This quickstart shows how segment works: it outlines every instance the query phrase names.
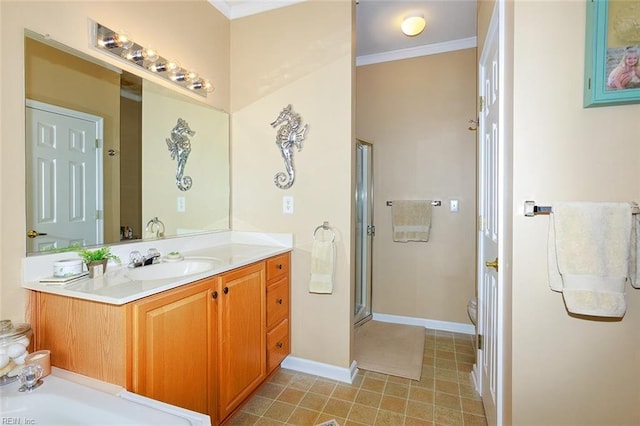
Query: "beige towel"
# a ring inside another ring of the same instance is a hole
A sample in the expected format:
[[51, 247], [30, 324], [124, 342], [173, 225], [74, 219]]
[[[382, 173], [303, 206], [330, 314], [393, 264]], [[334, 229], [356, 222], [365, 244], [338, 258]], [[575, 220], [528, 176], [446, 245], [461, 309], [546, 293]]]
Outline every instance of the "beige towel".
[[629, 203], [560, 202], [553, 205], [553, 213], [550, 219], [548, 257], [550, 286], [552, 290], [561, 291], [568, 311], [577, 314], [610, 317], [622, 317], [626, 311], [625, 282], [629, 272], [631, 225], [631, 211]]
[[431, 200], [394, 200], [392, 203], [392, 230], [394, 242], [407, 242], [412, 241], [423, 242], [427, 242], [429, 239], [431, 224], [431, 217], [432, 207]]
[[328, 294], [332, 293], [333, 288], [335, 261], [335, 244], [332, 239], [326, 241], [314, 238], [311, 255], [311, 275], [309, 285], [309, 292], [314, 293], [323, 293]]

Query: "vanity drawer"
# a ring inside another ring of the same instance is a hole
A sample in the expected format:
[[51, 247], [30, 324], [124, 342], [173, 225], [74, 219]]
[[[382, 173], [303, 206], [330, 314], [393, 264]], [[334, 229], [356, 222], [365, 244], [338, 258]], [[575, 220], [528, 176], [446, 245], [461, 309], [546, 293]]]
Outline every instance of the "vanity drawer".
[[284, 254], [268, 259], [266, 263], [266, 277], [267, 281], [268, 281], [283, 275], [289, 275], [290, 263], [289, 253], [284, 253]]
[[290, 353], [289, 330], [289, 324], [288, 320], [284, 320], [274, 329], [267, 333], [267, 372], [270, 372], [281, 363], [284, 358]]
[[288, 277], [284, 277], [268, 287], [266, 299], [267, 307], [266, 311], [267, 325], [267, 330], [283, 319], [288, 317], [290, 301]]

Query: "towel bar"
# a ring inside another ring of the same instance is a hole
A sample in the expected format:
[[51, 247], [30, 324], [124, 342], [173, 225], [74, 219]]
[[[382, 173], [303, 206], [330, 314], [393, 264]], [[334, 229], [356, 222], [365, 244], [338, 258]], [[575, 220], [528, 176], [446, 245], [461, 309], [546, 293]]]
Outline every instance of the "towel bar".
[[[524, 216], [528, 217], [532, 217], [538, 215], [545, 215], [552, 214], [553, 210], [551, 206], [539, 206], [535, 204], [535, 201], [525, 201], [524, 206]], [[631, 208], [632, 214], [640, 214], [640, 208], [636, 205], [632, 205]]]
[[335, 242], [335, 232], [331, 228], [329, 225], [328, 221], [324, 221], [323, 224], [315, 228], [315, 229], [313, 233], [313, 237], [314, 241], [316, 238], [316, 234], [320, 229], [327, 230], [331, 231], [332, 237], [332, 242]]
[[[431, 204], [433, 206], [441, 206], [442, 204], [443, 203], [439, 200], [434, 200], [436, 201], [432, 201]], [[393, 201], [386, 201], [386, 206], [391, 206], [393, 205]]]

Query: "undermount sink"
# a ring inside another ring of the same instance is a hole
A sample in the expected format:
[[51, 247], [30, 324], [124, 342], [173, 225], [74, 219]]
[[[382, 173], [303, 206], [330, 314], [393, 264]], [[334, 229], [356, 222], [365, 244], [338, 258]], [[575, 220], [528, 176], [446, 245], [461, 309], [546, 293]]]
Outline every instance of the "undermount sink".
[[127, 272], [128, 277], [132, 280], [141, 281], [153, 280], [180, 277], [202, 273], [213, 269], [222, 265], [223, 263], [220, 259], [212, 258], [185, 258], [184, 260], [173, 262], [165, 262], [132, 269]]

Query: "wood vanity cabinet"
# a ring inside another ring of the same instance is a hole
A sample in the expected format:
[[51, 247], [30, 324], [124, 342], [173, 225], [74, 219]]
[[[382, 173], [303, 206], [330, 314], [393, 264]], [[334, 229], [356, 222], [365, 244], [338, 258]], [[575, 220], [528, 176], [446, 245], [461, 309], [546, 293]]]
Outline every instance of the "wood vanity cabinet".
[[218, 415], [220, 422], [231, 414], [262, 382], [266, 377], [265, 324], [265, 269], [264, 262], [235, 270], [218, 277], [218, 340]]
[[266, 264], [267, 286], [266, 292], [267, 318], [266, 324], [267, 356], [267, 372], [270, 373], [275, 369], [290, 352], [290, 260], [290, 254], [286, 253], [267, 260]]
[[122, 305], [113, 305], [39, 292], [31, 292], [32, 320], [35, 331], [34, 350], [51, 349], [52, 365], [122, 386], [133, 392], [175, 405], [208, 414], [215, 425], [223, 422], [248, 398], [289, 353], [289, 252], [272, 258]]
[[211, 414], [215, 412], [215, 393], [212, 356], [215, 339], [216, 303], [212, 302], [211, 295], [216, 282], [215, 278], [202, 280], [195, 283], [136, 301], [130, 304], [131, 328], [131, 377], [129, 389], [136, 393], [161, 401], [199, 412]]

